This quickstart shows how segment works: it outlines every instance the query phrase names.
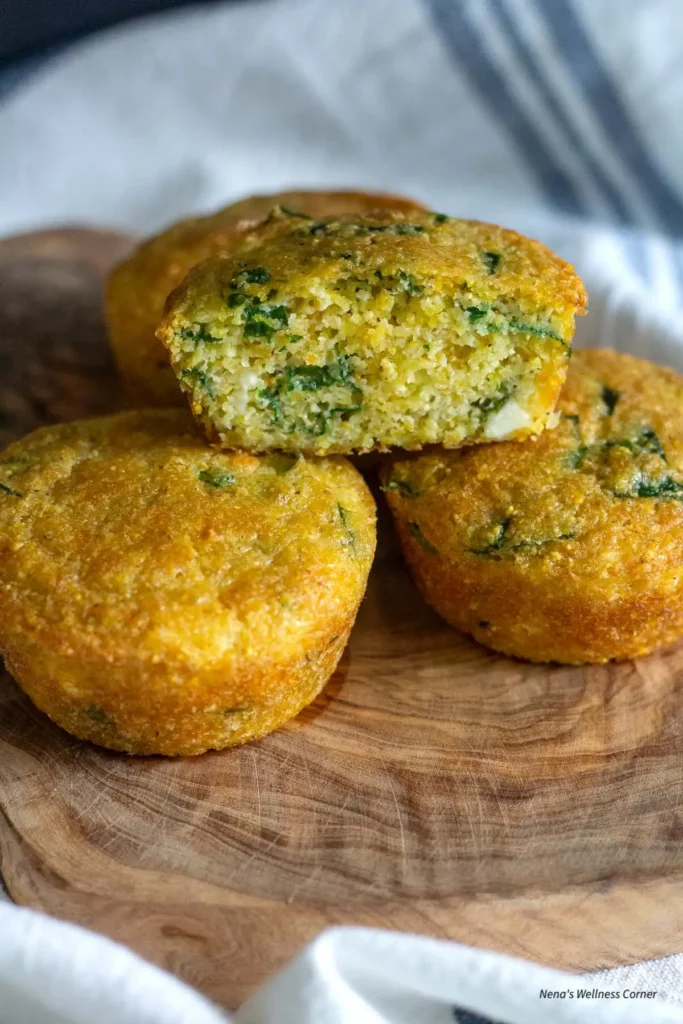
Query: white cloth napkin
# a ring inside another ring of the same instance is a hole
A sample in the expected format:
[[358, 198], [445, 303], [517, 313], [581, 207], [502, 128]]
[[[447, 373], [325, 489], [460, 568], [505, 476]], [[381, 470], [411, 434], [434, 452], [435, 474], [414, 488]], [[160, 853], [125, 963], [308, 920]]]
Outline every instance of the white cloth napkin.
[[[244, 194], [300, 186], [361, 186], [410, 192], [447, 213], [497, 221], [539, 237], [575, 264], [589, 287], [591, 313], [578, 325], [577, 344], [611, 346], [683, 369], [683, 131], [683, 11], [678, 0], [456, 0], [254, 0], [246, 5], [212, 5], [135, 22], [63, 51], [0, 96], [0, 234], [65, 222], [109, 225], [144, 234], [186, 214], [219, 206]], [[427, 939], [342, 928], [322, 935], [296, 962], [252, 999], [235, 1018], [249, 1024], [359, 1024], [519, 1022], [679, 1021], [683, 1009], [624, 997], [625, 989], [657, 990], [683, 1002], [683, 956], [601, 974], [599, 984], [622, 994], [610, 1000], [579, 999], [578, 990], [599, 983], [557, 974], [521, 962]], [[226, 1016], [175, 980], [104, 939], [0, 903], [0, 1023], [213, 1024]], [[539, 999], [541, 987], [566, 993], [564, 998]]]
[[[257, 992], [232, 1018], [235, 1024], [524, 1024], [683, 1024], [683, 1007], [667, 1004], [651, 983], [598, 982], [532, 965], [513, 958], [445, 942], [365, 928], [333, 928], [321, 934], [292, 963]], [[172, 977], [109, 940], [38, 913], [0, 904], [0, 1024], [227, 1024], [230, 1016]]]
[[197, 993], [160, 969], [146, 962], [122, 946], [78, 927], [57, 921], [42, 914], [1, 902], [0, 907], [0, 1024], [217, 1024], [229, 1019]]

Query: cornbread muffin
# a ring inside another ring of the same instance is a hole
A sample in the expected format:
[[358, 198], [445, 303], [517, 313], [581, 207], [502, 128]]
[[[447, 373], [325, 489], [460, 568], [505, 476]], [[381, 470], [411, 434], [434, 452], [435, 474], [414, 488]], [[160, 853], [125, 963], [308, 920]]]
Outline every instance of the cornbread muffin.
[[167, 353], [155, 336], [168, 294], [180, 284], [192, 266], [221, 251], [233, 251], [241, 244], [248, 244], [249, 231], [278, 205], [284, 216], [290, 211], [296, 210], [316, 217], [381, 208], [404, 210], [423, 209], [417, 202], [406, 198], [379, 193], [295, 191], [266, 196], [252, 196], [208, 216], [183, 220], [138, 246], [129, 257], [112, 272], [106, 289], [106, 311], [112, 347], [131, 402], [140, 405], [182, 406], [186, 403], [169, 368]]
[[683, 629], [683, 378], [670, 370], [608, 350], [575, 352], [559, 403], [559, 423], [534, 441], [488, 445], [456, 452], [435, 450], [414, 459], [398, 458], [384, 470], [384, 486], [409, 566], [427, 600], [446, 620], [496, 650], [533, 661], [584, 663], [633, 658], [679, 639]]
[[344, 459], [314, 460], [278, 455], [224, 454], [206, 447], [187, 410], [149, 410], [45, 428], [10, 446], [0, 458], [0, 650], [8, 669], [37, 706], [71, 734], [111, 748], [137, 754], [189, 755], [258, 738], [295, 716], [322, 689], [340, 658], [364, 591], [375, 545], [375, 509], [371, 495], [357, 471]]
[[291, 218], [290, 230], [273, 232], [248, 251], [219, 255], [196, 267], [170, 299], [158, 335], [169, 350], [173, 367], [209, 437], [225, 447], [320, 454], [385, 450], [394, 445], [414, 449], [436, 441], [452, 448], [467, 442], [525, 436], [543, 429], [565, 377], [576, 313], [584, 311], [585, 289], [572, 269], [539, 243], [496, 226], [416, 210], [409, 213], [382, 212], [331, 219]]

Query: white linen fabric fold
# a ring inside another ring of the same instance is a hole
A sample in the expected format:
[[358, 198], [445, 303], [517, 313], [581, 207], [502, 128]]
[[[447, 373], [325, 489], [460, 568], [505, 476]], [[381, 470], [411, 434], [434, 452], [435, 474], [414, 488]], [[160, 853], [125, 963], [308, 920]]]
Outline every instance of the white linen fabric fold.
[[45, 915], [2, 902], [0, 906], [0, 1024], [219, 1024], [229, 1019], [200, 995], [160, 969], [146, 962], [122, 946], [79, 927], [57, 921]]
[[619, 0], [265, 0], [201, 7], [135, 22], [64, 50], [7, 95], [0, 105], [0, 232], [67, 220], [118, 225], [146, 233], [190, 211], [204, 210], [242, 194], [293, 185], [316, 186], [347, 184], [402, 189], [428, 200], [435, 209], [520, 226], [554, 214], [588, 223], [612, 224], [612, 244], [627, 272], [678, 300], [683, 282], [683, 137], [678, 124], [683, 91], [683, 14], [676, 0], [629, 0], [627, 18]]
[[[113, 226], [145, 234], [185, 215], [222, 205], [242, 195], [294, 187], [362, 187], [411, 193], [446, 213], [497, 221], [540, 238], [575, 264], [589, 287], [590, 313], [578, 326], [577, 345], [607, 345], [683, 369], [683, 130], [683, 10], [674, 0], [500, 0], [253, 0], [244, 4], [215, 4], [138, 21], [70, 47], [0, 89], [0, 234], [68, 222]], [[683, 1021], [683, 1007], [623, 997], [626, 989], [655, 990], [683, 1003], [683, 956], [600, 974], [599, 981], [563, 976], [521, 962], [427, 939], [343, 928], [325, 934], [236, 1014], [242, 1024], [355, 1024], [533, 1022]], [[228, 1017], [182, 984], [106, 940], [3, 903], [0, 907], [0, 1023], [40, 1024], [216, 1024]], [[618, 990], [619, 999], [580, 999], [577, 990], [595, 985]], [[576, 994], [540, 1000], [540, 987]]]
[[436, 940], [364, 928], [335, 928], [324, 932], [287, 967], [267, 983], [232, 1018], [185, 985], [111, 941], [37, 913], [0, 904], [0, 1024], [228, 1024], [318, 1024], [616, 1024], [683, 1024], [683, 1008], [666, 1002], [650, 981], [596, 981], [543, 968], [509, 957]]

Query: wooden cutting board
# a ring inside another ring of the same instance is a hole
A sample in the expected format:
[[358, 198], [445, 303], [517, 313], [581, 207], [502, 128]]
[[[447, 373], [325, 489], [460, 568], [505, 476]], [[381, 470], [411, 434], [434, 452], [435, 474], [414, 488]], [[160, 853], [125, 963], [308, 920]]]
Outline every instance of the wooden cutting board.
[[[340, 668], [317, 702], [286, 728], [246, 747], [187, 760], [131, 759], [73, 740], [34, 709], [6, 674], [0, 678], [0, 864], [12, 898], [117, 938], [232, 1008], [327, 924], [354, 923], [402, 929], [497, 949], [575, 970], [592, 969], [683, 950], [683, 645], [627, 665], [580, 668], [535, 666], [493, 655], [445, 625], [424, 605], [406, 575], [380, 498], [381, 544], [366, 598]], [[70, 230], [0, 242], [0, 444], [45, 422], [112, 410], [121, 404], [106, 345], [100, 301], [101, 273], [126, 249], [127, 240], [107, 233]]]

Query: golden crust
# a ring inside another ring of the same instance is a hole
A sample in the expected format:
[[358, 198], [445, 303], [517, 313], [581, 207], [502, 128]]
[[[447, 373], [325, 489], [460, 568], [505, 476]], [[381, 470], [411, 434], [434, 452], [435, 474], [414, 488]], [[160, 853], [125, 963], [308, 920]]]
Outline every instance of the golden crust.
[[166, 352], [155, 336], [168, 294], [178, 286], [194, 265], [220, 252], [231, 252], [246, 242], [245, 235], [277, 205], [316, 217], [383, 208], [401, 210], [423, 209], [417, 201], [389, 194], [346, 191], [294, 191], [268, 195], [250, 196], [211, 215], [184, 220], [139, 245], [129, 257], [114, 269], [106, 287], [106, 310], [111, 344], [131, 402], [140, 405], [180, 406], [186, 404], [169, 365]]
[[670, 370], [607, 350], [575, 352], [558, 406], [560, 423], [534, 441], [489, 445], [457, 452], [432, 451], [417, 458], [396, 459], [383, 470], [384, 486], [409, 566], [428, 602], [449, 622], [493, 649], [533, 661], [594, 663], [637, 657], [680, 638], [683, 628], [683, 378]]
[[315, 190], [300, 190], [267, 195], [250, 196], [226, 208], [223, 214], [229, 211], [233, 216], [254, 220], [259, 220], [267, 216], [275, 205], [316, 217], [336, 217], [351, 213], [361, 213], [380, 209], [402, 211], [425, 210], [425, 206], [414, 199], [389, 193], [360, 191], [356, 190], [321, 191]]
[[[170, 296], [157, 335], [170, 352], [172, 366], [210, 440], [231, 449], [300, 451], [308, 454], [349, 453], [400, 447], [414, 449], [435, 441], [450, 447], [500, 436], [524, 437], [543, 429], [564, 381], [576, 314], [584, 312], [586, 297], [582, 282], [571, 267], [538, 242], [495, 225], [453, 219], [428, 211], [385, 211], [334, 218], [271, 218], [250, 232], [249, 245], [198, 264]], [[485, 414], [515, 396], [498, 435]]]
[[[387, 269], [396, 267], [426, 278], [461, 283], [466, 282], [482, 301], [494, 301], [502, 296], [531, 307], [570, 309], [575, 316], [584, 313], [587, 301], [584, 285], [574, 269], [540, 242], [500, 226], [479, 221], [444, 218], [432, 212], [418, 209], [408, 212], [383, 211], [370, 214], [322, 218], [318, 223], [330, 227], [328, 231], [312, 232], [293, 218], [260, 231], [253, 231], [254, 261], [266, 264], [272, 281], [333, 279], [348, 267], [347, 252], [353, 253], [353, 264]], [[187, 307], [213, 302], [217, 292], [221, 298], [230, 280], [241, 272], [243, 252], [223, 252], [195, 266], [168, 300], [167, 313], [159, 333], [162, 339], [173, 316]], [[493, 274], [481, 254], [495, 253], [500, 259]], [[418, 230], [403, 233], [403, 224]], [[372, 231], [377, 224], [382, 230]]]
[[0, 457], [0, 651], [21, 687], [54, 721], [78, 737], [130, 753], [185, 755], [245, 742], [279, 727], [315, 697], [332, 673], [343, 650], [364, 590], [375, 547], [375, 510], [371, 495], [357, 471], [345, 459], [311, 460], [217, 452], [207, 447], [184, 410], [151, 410], [45, 428], [16, 443]]

